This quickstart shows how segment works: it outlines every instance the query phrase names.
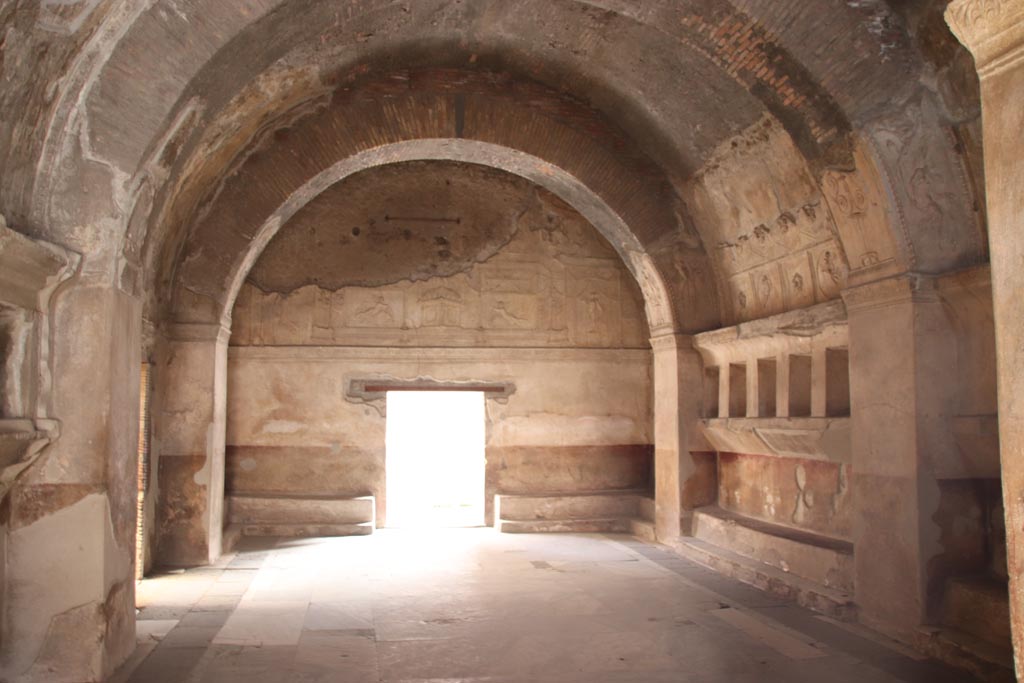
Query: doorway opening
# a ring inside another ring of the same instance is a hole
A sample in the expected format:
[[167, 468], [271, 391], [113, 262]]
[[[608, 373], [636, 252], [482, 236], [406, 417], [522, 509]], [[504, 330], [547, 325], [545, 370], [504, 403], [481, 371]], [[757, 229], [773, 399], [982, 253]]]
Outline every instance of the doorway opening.
[[484, 393], [477, 391], [388, 391], [386, 397], [386, 497], [387, 527], [457, 527], [480, 526], [484, 524], [485, 444], [485, 414]]

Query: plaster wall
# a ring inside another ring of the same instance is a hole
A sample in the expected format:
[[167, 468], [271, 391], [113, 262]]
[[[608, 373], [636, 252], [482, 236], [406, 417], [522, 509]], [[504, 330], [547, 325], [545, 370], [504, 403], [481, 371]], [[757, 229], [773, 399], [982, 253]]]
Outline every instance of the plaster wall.
[[368, 377], [409, 380], [427, 378], [445, 381], [512, 382], [516, 391], [505, 400], [487, 400], [487, 497], [489, 513], [494, 493], [528, 493], [637, 488], [649, 487], [651, 448], [651, 394], [650, 351], [638, 350], [375, 349], [346, 347], [249, 347], [230, 350], [226, 486], [229, 493], [353, 496], [371, 494], [378, 498], [378, 522], [385, 521], [385, 401], [366, 402], [346, 395], [347, 380]]
[[[131, 466], [137, 435], [140, 307], [137, 299], [80, 274], [76, 287], [58, 292], [48, 310], [54, 324], [67, 332], [52, 339], [47, 357], [54, 368], [52, 395], [44, 409], [61, 413], [60, 437], [23, 471], [4, 503], [7, 526], [4, 608], [0, 678], [12, 681], [44, 680], [72, 682], [103, 679], [134, 647], [134, 582], [132, 576], [135, 480]], [[90, 401], [73, 398], [80, 387], [90, 387]]]
[[794, 458], [783, 458], [753, 454], [720, 453], [718, 461], [719, 505], [740, 514], [779, 524], [847, 540], [852, 537], [853, 502], [849, 484], [850, 466], [846, 464]]
[[513, 176], [467, 163], [396, 164], [355, 175], [323, 193], [279, 232], [255, 265], [233, 309], [227, 395], [226, 489], [229, 494], [350, 497], [371, 494], [377, 499], [377, 523], [385, 523], [385, 397], [352, 389], [359, 380], [469, 382], [506, 385], [509, 391], [487, 400], [487, 519], [492, 522], [493, 494], [538, 494], [652, 487], [652, 361], [640, 290], [616, 253], [586, 220], [554, 196]]

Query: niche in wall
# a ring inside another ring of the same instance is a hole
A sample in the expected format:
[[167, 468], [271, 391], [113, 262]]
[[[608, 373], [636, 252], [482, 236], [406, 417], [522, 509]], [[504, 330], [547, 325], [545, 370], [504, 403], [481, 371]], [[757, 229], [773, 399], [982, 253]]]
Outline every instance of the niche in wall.
[[791, 355], [789, 359], [789, 417], [809, 417], [811, 413], [811, 370], [812, 364], [810, 355]]
[[777, 364], [775, 358], [757, 359], [758, 383], [758, 417], [775, 417], [777, 413], [776, 408], [776, 392]]
[[717, 418], [719, 415], [719, 397], [720, 369], [716, 366], [706, 367], [704, 371], [703, 388], [703, 415], [707, 418]]
[[746, 363], [735, 363], [729, 365], [729, 417], [746, 417], [747, 413], [747, 396]]
[[24, 312], [13, 307], [0, 305], [0, 418], [16, 417], [23, 414], [23, 393], [25, 360], [25, 351], [29, 327], [26, 323]]
[[849, 416], [850, 410], [849, 352], [847, 348], [828, 348], [826, 352], [826, 415], [830, 417], [840, 417]]

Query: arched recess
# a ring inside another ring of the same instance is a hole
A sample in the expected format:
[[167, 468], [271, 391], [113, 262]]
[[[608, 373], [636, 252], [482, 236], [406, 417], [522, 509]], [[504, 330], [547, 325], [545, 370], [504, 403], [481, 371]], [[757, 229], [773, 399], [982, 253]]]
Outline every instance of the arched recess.
[[637, 281], [644, 296], [648, 323], [653, 333], [657, 334], [676, 329], [669, 295], [659, 271], [630, 227], [603, 199], [567, 171], [521, 151], [482, 141], [449, 138], [414, 140], [389, 144], [362, 152], [336, 163], [309, 180], [258, 227], [248, 248], [235, 263], [235, 267], [228, 275], [228, 290], [219, 322], [230, 329], [230, 315], [239, 290], [262, 251], [277, 232], [295, 213], [326, 189], [349, 176], [372, 167], [410, 161], [455, 161], [486, 166], [519, 176], [550, 191], [575, 209], [597, 229], [616, 250]]
[[[174, 417], [166, 421], [160, 469], [162, 486], [170, 507], [162, 512], [159, 555], [162, 561], [177, 564], [195, 564], [214, 560], [220, 553], [223, 522], [227, 384], [227, 354], [233, 306], [241, 286], [267, 244], [289, 219], [326, 189], [350, 176], [376, 166], [413, 161], [442, 160], [482, 165], [517, 175], [555, 194], [587, 219], [617, 250], [643, 293], [649, 327], [657, 339], [675, 340], [672, 305], [661, 274], [629, 226], [600, 196], [565, 170], [526, 153], [490, 143], [461, 139], [422, 139], [389, 144], [361, 152], [337, 162], [305, 182], [253, 230], [251, 240], [232, 257], [230, 269], [221, 275], [225, 290], [216, 300], [223, 302], [213, 323], [183, 322], [169, 324], [161, 353], [167, 361], [162, 385], [164, 411]], [[659, 507], [676, 511], [665, 517], [679, 519], [679, 479], [675, 476], [659, 487]], [[671, 424], [677, 421], [678, 405], [671, 401], [655, 401], [655, 423]], [[677, 385], [678, 380], [667, 367], [660, 373], [655, 365], [656, 396], [661, 384]], [[675, 457], [679, 445], [665, 448], [656, 443], [656, 458]], [[187, 279], [177, 284], [188, 289]], [[197, 451], [181, 452], [190, 446]], [[659, 473], [666, 469], [655, 463]]]

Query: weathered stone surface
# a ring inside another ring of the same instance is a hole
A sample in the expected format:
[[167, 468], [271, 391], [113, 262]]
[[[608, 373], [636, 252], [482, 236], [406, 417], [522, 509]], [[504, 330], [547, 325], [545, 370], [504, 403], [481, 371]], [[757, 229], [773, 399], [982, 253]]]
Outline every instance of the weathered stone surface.
[[542, 520], [567, 522], [568, 521], [603, 519], [629, 519], [641, 517], [640, 502], [646, 491], [593, 492], [575, 494], [568, 493], [547, 495], [528, 494], [522, 495], [497, 494], [495, 500], [495, 513], [496, 523], [511, 521], [535, 521]]
[[631, 445], [608, 444], [579, 446], [494, 446], [487, 449], [488, 467], [494, 474], [494, 485], [499, 492], [511, 494], [588, 492], [615, 489], [644, 489], [649, 485], [651, 477], [651, 447], [645, 444]]
[[174, 456], [164, 455], [158, 459], [159, 469], [160, 495], [157, 514], [158, 526], [156, 533], [158, 539], [157, 554], [159, 561], [166, 564], [199, 565], [209, 562], [209, 534], [202, 521], [206, 518], [210, 497], [206, 487], [196, 482], [197, 476], [206, 464], [206, 456]]
[[243, 495], [235, 494], [229, 498], [227, 518], [228, 523], [246, 525], [271, 524], [352, 524], [373, 523], [375, 506], [372, 497], [368, 496], [357, 498], [298, 496]]
[[269, 446], [228, 446], [226, 465], [226, 491], [235, 494], [274, 494], [295, 495], [299, 494], [352, 497], [382, 491], [384, 482], [384, 464], [383, 443], [376, 449], [341, 445], [303, 446], [300, 441], [293, 445]]
[[959, 629], [978, 637], [1003, 650], [1011, 649], [1011, 635], [1009, 613], [1009, 604], [1005, 585], [1001, 581], [958, 579], [950, 582], [945, 598], [943, 623], [953, 628]]

